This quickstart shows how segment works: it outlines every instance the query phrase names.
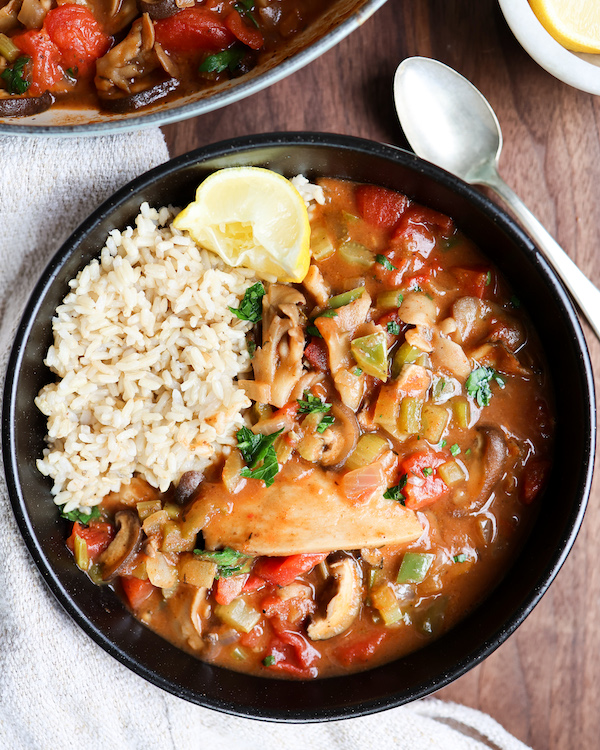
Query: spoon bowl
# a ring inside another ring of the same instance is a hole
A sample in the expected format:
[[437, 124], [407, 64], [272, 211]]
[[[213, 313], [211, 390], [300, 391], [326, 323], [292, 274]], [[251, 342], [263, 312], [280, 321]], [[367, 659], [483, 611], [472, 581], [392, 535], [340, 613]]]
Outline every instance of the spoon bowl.
[[466, 79], [451, 68], [436, 60], [422, 57], [413, 57], [405, 60], [398, 66], [394, 80], [394, 97], [399, 120], [409, 143], [417, 155], [457, 176], [470, 184], [484, 185], [495, 191], [512, 210], [561, 279], [591, 326], [596, 335], [600, 338], [600, 292], [575, 264], [519, 198], [502, 179], [498, 172], [498, 163], [502, 147], [502, 134], [496, 115], [483, 95]]

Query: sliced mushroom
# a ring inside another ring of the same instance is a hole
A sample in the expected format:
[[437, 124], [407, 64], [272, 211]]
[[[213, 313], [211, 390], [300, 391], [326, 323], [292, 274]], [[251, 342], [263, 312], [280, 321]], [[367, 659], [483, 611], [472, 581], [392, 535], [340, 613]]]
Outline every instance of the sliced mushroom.
[[469, 493], [472, 499], [469, 503], [469, 509], [481, 508], [486, 502], [503, 475], [508, 454], [506, 440], [503, 434], [497, 427], [484, 425], [477, 428], [480, 438], [480, 447], [479, 451], [480, 457], [475, 467], [470, 469]]
[[99, 94], [99, 98], [101, 102], [102, 108], [115, 114], [124, 114], [138, 110], [151, 104], [165, 97], [179, 86], [180, 81], [172, 78], [152, 86], [140, 92], [122, 96], [118, 95], [106, 96]]
[[320, 459], [321, 464], [328, 467], [342, 465], [356, 446], [360, 433], [358, 422], [355, 413], [342, 403], [332, 404], [331, 413], [335, 420], [333, 424], [324, 432], [325, 442], [323, 454]]
[[137, 0], [137, 4], [138, 8], [141, 13], [148, 13], [153, 20], [158, 20], [170, 17], [180, 10], [175, 0]]
[[36, 115], [49, 109], [56, 99], [50, 92], [47, 91], [40, 96], [32, 97], [15, 97], [0, 99], [0, 117], [23, 117]]
[[353, 558], [347, 557], [330, 565], [330, 571], [337, 585], [337, 591], [328, 604], [325, 616], [313, 616], [307, 628], [308, 637], [313, 641], [330, 639], [340, 634], [349, 628], [356, 618], [360, 610], [362, 599], [362, 578], [359, 566]]
[[142, 529], [138, 515], [130, 510], [116, 512], [115, 521], [119, 531], [108, 547], [99, 558], [99, 563], [101, 568], [103, 581], [108, 581], [119, 575], [139, 550], [142, 539]]
[[182, 475], [175, 491], [174, 498], [175, 502], [180, 505], [184, 505], [192, 496], [200, 484], [203, 478], [202, 472], [196, 471], [188, 471]]

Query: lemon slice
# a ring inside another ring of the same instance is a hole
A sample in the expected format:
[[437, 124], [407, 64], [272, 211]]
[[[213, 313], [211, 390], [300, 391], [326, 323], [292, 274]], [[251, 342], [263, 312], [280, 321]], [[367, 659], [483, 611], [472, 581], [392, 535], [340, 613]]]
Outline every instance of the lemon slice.
[[600, 3], [595, 0], [530, 0], [531, 8], [547, 31], [562, 45], [571, 51], [594, 53], [600, 53]]
[[252, 268], [261, 277], [286, 282], [301, 282], [307, 274], [310, 262], [310, 226], [305, 202], [291, 182], [276, 172], [256, 167], [238, 167], [220, 170], [207, 177], [197, 189], [195, 201], [189, 204], [174, 220], [174, 226], [180, 230], [186, 230], [198, 244], [216, 253], [229, 265]]

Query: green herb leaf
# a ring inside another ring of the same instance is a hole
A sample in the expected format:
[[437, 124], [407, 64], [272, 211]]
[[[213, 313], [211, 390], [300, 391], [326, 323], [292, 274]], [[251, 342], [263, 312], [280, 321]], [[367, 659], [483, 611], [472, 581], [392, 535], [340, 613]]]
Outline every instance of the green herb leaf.
[[330, 318], [337, 317], [338, 315], [337, 311], [334, 309], [327, 309], [320, 313], [315, 317], [319, 317]]
[[313, 413], [325, 413], [329, 411], [331, 407], [330, 403], [323, 402], [319, 397], [315, 396], [308, 391], [304, 391], [304, 400], [298, 399], [297, 401], [299, 405], [299, 412], [308, 414]]
[[400, 333], [400, 328], [399, 324], [395, 321], [391, 321], [387, 323], [387, 330], [390, 334], [395, 335], [399, 335]]
[[262, 283], [258, 282], [244, 291], [244, 296], [238, 308], [229, 307], [229, 310], [239, 318], [245, 320], [255, 323], [259, 322], [262, 318], [262, 299], [266, 292]]
[[251, 340], [248, 340], [247, 344], [247, 348], [250, 358], [253, 358], [255, 352], [257, 347], [255, 341]]
[[320, 338], [323, 338], [317, 327], [313, 325], [309, 325], [306, 330], [309, 335]]
[[225, 578], [244, 573], [249, 572], [251, 566], [252, 558], [237, 551], [231, 548], [227, 547], [222, 550], [212, 551], [194, 549], [194, 553], [202, 560], [208, 561], [217, 564], [217, 569], [216, 578]]
[[492, 367], [481, 366], [472, 371], [466, 382], [466, 388], [468, 395], [475, 399], [480, 407], [487, 407], [493, 394], [491, 390], [491, 382], [494, 381], [503, 389], [505, 385], [505, 381]]
[[353, 372], [353, 374], [357, 377], [358, 377], [363, 374], [361, 373], [363, 372], [361, 368], [359, 367], [357, 367]]
[[456, 456], [460, 454], [461, 450], [459, 446], [455, 442], [449, 449], [452, 456]]
[[381, 254], [377, 254], [375, 259], [377, 263], [383, 266], [387, 270], [397, 270], [397, 267], [392, 264], [387, 257]]
[[247, 478], [251, 478], [264, 481], [267, 488], [272, 485], [276, 476], [279, 471], [279, 466], [274, 448], [272, 445], [267, 448], [266, 452], [262, 458], [262, 465], [254, 468], [245, 468], [240, 471], [240, 476]]
[[65, 72], [66, 72], [67, 76], [74, 81], [78, 80], [77, 79], [78, 73], [78, 68], [76, 65], [75, 67], [71, 67], [67, 68]]
[[66, 512], [61, 511], [61, 517], [73, 522], [77, 522], [84, 525], [88, 525], [91, 520], [99, 518], [101, 514], [100, 509], [96, 506], [91, 508], [90, 514], [77, 509], [72, 511]]
[[267, 655], [263, 660], [263, 665], [267, 667], [274, 665], [276, 662], [275, 656], [271, 655]]
[[254, 17], [251, 12], [254, 6], [253, 0], [238, 0], [240, 1], [234, 4], [234, 8], [243, 16], [249, 19], [253, 25], [257, 28], [259, 28], [259, 24]]
[[323, 418], [317, 427], [317, 433], [322, 434], [329, 427], [335, 422], [335, 418], [332, 416], [324, 416]]
[[490, 270], [489, 269], [486, 275], [486, 280], [485, 285], [488, 286], [490, 285], [492, 279], [492, 275]]
[[255, 468], [259, 461], [263, 460], [277, 437], [284, 431], [282, 429], [270, 435], [255, 435], [248, 427], [243, 427], [238, 431], [236, 435], [238, 443], [238, 447], [241, 452], [245, 462], [250, 469]]
[[465, 455], [467, 456], [470, 455], [471, 451], [471, 449], [469, 448], [465, 451]]
[[212, 73], [221, 73], [228, 69], [232, 73], [238, 66], [246, 51], [242, 47], [234, 46], [208, 56], [199, 66], [199, 72]]
[[444, 439], [440, 442], [440, 447], [443, 448], [446, 446], [448, 440]]
[[407, 474], [404, 474], [397, 485], [387, 489], [383, 496], [385, 499], [389, 499], [394, 500], [400, 502], [403, 506], [405, 503], [405, 497], [402, 492], [407, 483]]
[[422, 470], [422, 472], [425, 477], [429, 477], [430, 476], [433, 474], [433, 468], [429, 467], [424, 467]]
[[462, 554], [454, 555], [453, 559], [455, 563], [462, 563], [466, 561], [466, 555], [461, 553]]
[[12, 66], [6, 68], [0, 76], [6, 83], [6, 87], [9, 93], [13, 95], [22, 95], [30, 88], [30, 81], [26, 80], [24, 68], [31, 58], [27, 56], [19, 56]]

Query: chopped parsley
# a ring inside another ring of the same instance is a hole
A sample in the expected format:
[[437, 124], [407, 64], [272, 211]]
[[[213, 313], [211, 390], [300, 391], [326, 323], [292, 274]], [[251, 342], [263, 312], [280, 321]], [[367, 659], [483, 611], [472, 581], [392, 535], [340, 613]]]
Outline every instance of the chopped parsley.
[[399, 335], [400, 333], [400, 325], [395, 321], [391, 321], [387, 323], [387, 332], [393, 335]]
[[234, 8], [241, 14], [239, 15], [246, 17], [256, 28], [260, 28], [258, 23], [251, 12], [254, 7], [254, 0], [240, 0], [234, 4]]
[[231, 548], [227, 547], [222, 550], [216, 551], [211, 551], [194, 549], [194, 553], [202, 560], [215, 563], [217, 566], [216, 578], [225, 578], [240, 574], [249, 572], [251, 565], [252, 558], [239, 552]]
[[330, 318], [337, 317], [338, 313], [335, 309], [327, 309], [320, 313], [315, 317], [321, 317]]
[[262, 664], [266, 667], [272, 666], [276, 663], [276, 659], [274, 655], [266, 655], [268, 656], [264, 657]]
[[444, 439], [439, 444], [441, 448], [444, 448], [446, 445], [448, 440]]
[[78, 72], [78, 67], [76, 66], [74, 67], [70, 67], [65, 70], [66, 74], [71, 80], [75, 81], [77, 80]]
[[408, 477], [406, 473], [401, 478], [398, 484], [392, 487], [387, 489], [383, 496], [385, 499], [389, 499], [394, 500], [400, 502], [403, 506], [405, 503], [405, 497], [402, 491], [406, 485]]
[[229, 307], [229, 310], [242, 320], [246, 320], [255, 323], [259, 322], [262, 318], [262, 299], [266, 292], [262, 283], [258, 282], [245, 290], [243, 298], [238, 308]]
[[471, 448], [468, 448], [465, 452], [465, 454], [466, 456], [470, 454], [471, 452]]
[[449, 447], [450, 452], [452, 456], [456, 456], [460, 454], [461, 450], [459, 446], [456, 443]]
[[80, 510], [74, 510], [67, 512], [61, 511], [61, 517], [73, 522], [77, 522], [84, 525], [88, 525], [91, 520], [99, 518], [101, 514], [100, 509], [96, 506], [91, 508], [90, 513], [86, 513]]
[[495, 381], [501, 388], [505, 388], [505, 381], [492, 367], [481, 366], [472, 371], [466, 382], [466, 388], [468, 395], [475, 399], [480, 407], [487, 407], [493, 394], [491, 390], [491, 382]]
[[6, 68], [0, 75], [1, 78], [5, 81], [8, 92], [13, 95], [22, 95], [30, 88], [30, 81], [26, 80], [24, 68], [31, 58], [27, 56], [19, 56], [12, 66]]
[[248, 340], [247, 344], [247, 348], [250, 358], [253, 358], [255, 352], [257, 347], [256, 343], [252, 340]]
[[199, 66], [199, 72], [210, 73], [221, 73], [228, 69], [232, 73], [239, 65], [246, 51], [241, 46], [234, 46], [208, 56]]
[[335, 418], [332, 416], [324, 416], [319, 424], [316, 429], [319, 434], [322, 434], [329, 427], [335, 422]]
[[488, 270], [486, 276], [486, 280], [485, 285], [488, 286], [490, 285], [492, 279], [492, 275], [490, 270]]
[[429, 467], [424, 467], [422, 470], [422, 472], [425, 477], [429, 477], [430, 476], [433, 474], [433, 468]]
[[454, 555], [453, 559], [455, 563], [462, 563], [466, 561], [466, 555], [461, 553], [462, 554]]
[[353, 372], [353, 373], [356, 377], [360, 377], [360, 375], [362, 375], [363, 370], [359, 367], [357, 367]]
[[314, 337], [323, 338], [317, 327], [313, 325], [308, 325], [306, 331], [307, 329], [307, 333]]
[[272, 485], [275, 477], [279, 471], [279, 465], [273, 444], [276, 438], [282, 433], [283, 429], [269, 435], [254, 435], [248, 428], [244, 427], [237, 432], [238, 445], [247, 466], [240, 472], [240, 476], [247, 478], [252, 478], [264, 481], [267, 487]]
[[304, 399], [298, 399], [297, 401], [299, 405], [299, 412], [304, 414], [317, 413], [327, 413], [331, 408], [331, 404], [322, 401], [319, 397], [315, 396], [308, 391], [304, 391]]
[[384, 267], [388, 271], [397, 270], [397, 267], [392, 264], [387, 257], [381, 254], [377, 254], [375, 259], [377, 263]]

